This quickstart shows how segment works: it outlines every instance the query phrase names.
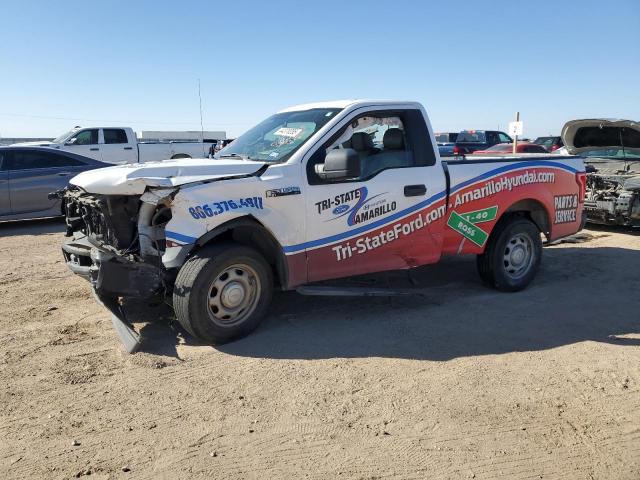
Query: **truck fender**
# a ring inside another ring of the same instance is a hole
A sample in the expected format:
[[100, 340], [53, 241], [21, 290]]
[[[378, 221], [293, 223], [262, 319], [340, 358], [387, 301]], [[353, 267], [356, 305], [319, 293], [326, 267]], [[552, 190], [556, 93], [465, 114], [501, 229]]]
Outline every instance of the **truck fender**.
[[216, 227], [199, 237], [191, 254], [195, 253], [204, 246], [213, 242], [223, 242], [225, 241], [239, 243], [253, 248], [261, 253], [274, 270], [275, 275], [282, 286], [288, 285], [289, 273], [285, 255], [282, 247], [271, 232], [261, 223], [251, 215], [246, 215], [229, 221]]

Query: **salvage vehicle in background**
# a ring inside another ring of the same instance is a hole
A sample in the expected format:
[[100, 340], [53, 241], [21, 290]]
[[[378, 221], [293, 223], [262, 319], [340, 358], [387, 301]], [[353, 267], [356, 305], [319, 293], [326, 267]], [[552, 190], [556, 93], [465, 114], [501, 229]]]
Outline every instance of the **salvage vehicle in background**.
[[14, 144], [13, 146], [44, 146], [70, 152], [97, 160], [112, 164], [138, 163], [168, 159], [185, 158], [205, 158], [213, 142], [166, 141], [148, 142], [139, 142], [134, 131], [130, 128], [114, 127], [97, 127], [83, 128], [77, 127], [49, 142], [30, 142]]
[[71, 178], [84, 171], [109, 166], [107, 164], [71, 153], [59, 151], [45, 147], [0, 147], [0, 220], [17, 220], [59, 216], [64, 214], [62, 203], [59, 198], [48, 198], [49, 193], [66, 187]]
[[550, 152], [554, 152], [560, 148], [564, 146], [561, 136], [548, 136], [544, 137], [537, 137], [532, 143], [544, 146], [546, 150]]
[[640, 226], [640, 123], [631, 120], [583, 119], [568, 122], [561, 131], [568, 153], [584, 157], [588, 172], [585, 205], [585, 211], [589, 222], [598, 224], [632, 226]]
[[68, 241], [61, 247], [69, 269], [89, 280], [98, 300], [111, 311], [113, 323], [129, 351], [135, 350], [140, 339], [127, 319], [126, 304], [162, 300], [172, 304], [178, 321], [195, 337], [215, 344], [243, 336], [255, 329], [268, 308], [274, 288], [317, 294], [333, 293], [314, 282], [436, 263], [445, 255], [476, 254], [480, 279], [489, 286], [508, 293], [525, 288], [536, 275], [542, 254], [541, 233], [552, 240], [576, 233], [583, 225], [584, 167], [580, 157], [491, 157], [475, 160], [441, 161], [426, 111], [418, 102], [336, 101], [290, 107], [268, 118], [220, 151], [214, 159], [196, 160], [187, 159], [112, 167], [78, 175], [61, 195], [67, 208]]
[[[485, 150], [477, 150], [471, 155], [508, 155], [513, 153], [513, 144], [509, 143], [501, 143], [493, 146]], [[516, 153], [528, 153], [547, 154], [548, 152], [543, 146], [525, 142], [518, 142], [516, 149]]]
[[460, 132], [455, 143], [454, 152], [455, 155], [466, 155], [471, 154], [478, 150], [485, 150], [497, 144], [504, 143], [512, 143], [513, 141], [510, 136], [505, 133], [500, 131], [482, 130], [465, 130]]

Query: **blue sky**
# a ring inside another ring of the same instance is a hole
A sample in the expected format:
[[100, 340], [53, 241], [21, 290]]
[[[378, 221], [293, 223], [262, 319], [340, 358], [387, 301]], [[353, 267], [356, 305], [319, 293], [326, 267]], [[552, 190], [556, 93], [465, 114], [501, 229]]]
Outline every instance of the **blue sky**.
[[640, 120], [640, 0], [492, 1], [286, 1], [257, 2], [158, 1], [48, 2], [0, 0], [0, 136], [54, 136], [75, 125], [107, 124], [132, 126], [135, 130], [152, 129], [174, 130], [199, 129], [197, 79], [201, 78], [205, 129], [225, 129], [233, 137], [282, 107], [312, 101], [349, 98], [417, 99], [426, 105], [435, 129], [457, 131], [464, 128], [504, 128], [518, 109], [525, 123], [525, 137], [558, 132], [565, 120], [584, 117], [619, 117]]

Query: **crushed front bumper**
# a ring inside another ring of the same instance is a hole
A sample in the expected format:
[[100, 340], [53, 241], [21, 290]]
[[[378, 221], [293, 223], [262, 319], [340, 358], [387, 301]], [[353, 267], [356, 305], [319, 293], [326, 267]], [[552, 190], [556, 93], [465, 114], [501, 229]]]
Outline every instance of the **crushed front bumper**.
[[71, 239], [64, 243], [62, 247], [63, 256], [69, 269], [90, 282], [96, 300], [112, 313], [112, 323], [126, 350], [130, 353], [135, 352], [140, 344], [140, 336], [133, 328], [132, 323], [128, 320], [123, 307], [123, 300], [128, 298], [137, 301], [148, 301], [156, 299], [162, 295], [163, 289], [165, 272], [159, 265], [155, 265], [119, 255], [92, 244], [86, 236], [79, 236]]

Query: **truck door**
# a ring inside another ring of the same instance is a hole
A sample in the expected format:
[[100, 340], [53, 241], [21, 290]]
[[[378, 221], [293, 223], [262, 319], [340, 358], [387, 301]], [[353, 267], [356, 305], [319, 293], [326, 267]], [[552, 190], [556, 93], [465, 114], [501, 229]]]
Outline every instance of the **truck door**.
[[8, 172], [8, 158], [9, 154], [5, 152], [0, 151], [0, 215], [9, 215], [11, 212], [9, 193]]
[[103, 136], [103, 140], [100, 145], [103, 161], [114, 164], [137, 163], [137, 141], [134, 137], [130, 143], [125, 129], [116, 128], [110, 129], [102, 129]]
[[[438, 163], [423, 114], [419, 109], [399, 109], [390, 111], [362, 110], [345, 121], [335, 133], [311, 155], [306, 166], [308, 185], [306, 189], [306, 251], [308, 281], [314, 281], [386, 270], [407, 268], [437, 261], [440, 256], [442, 237], [442, 222], [436, 221], [444, 216], [444, 200], [445, 178], [442, 166]], [[360, 156], [361, 172], [360, 177], [336, 181], [323, 180], [316, 172], [327, 152], [335, 148], [352, 148]]]
[[87, 129], [85, 130], [80, 130], [72, 137], [65, 142], [65, 147], [64, 149], [70, 152], [97, 160], [102, 161], [102, 154], [100, 150], [99, 137], [99, 129]]

